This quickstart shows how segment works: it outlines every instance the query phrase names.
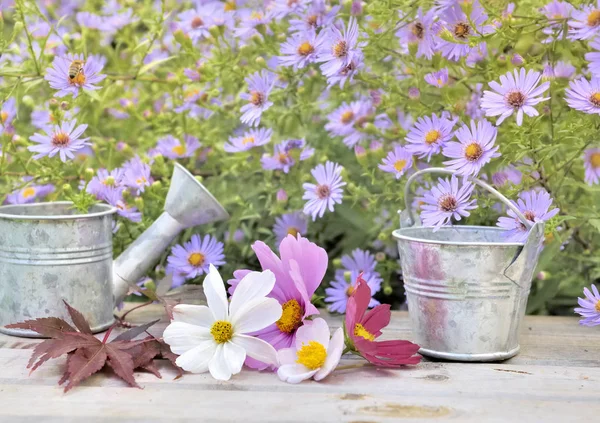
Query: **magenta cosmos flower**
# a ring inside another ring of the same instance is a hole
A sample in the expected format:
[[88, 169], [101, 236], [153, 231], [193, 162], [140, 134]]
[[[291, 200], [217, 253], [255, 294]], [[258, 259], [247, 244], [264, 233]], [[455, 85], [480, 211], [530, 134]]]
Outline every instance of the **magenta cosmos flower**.
[[481, 120], [476, 123], [472, 119], [470, 127], [464, 125], [454, 132], [458, 142], [450, 142], [443, 148], [442, 155], [452, 159], [443, 163], [450, 169], [455, 170], [464, 176], [477, 175], [483, 166], [488, 163], [493, 158], [501, 156], [497, 151], [499, 147], [494, 145], [497, 134], [497, 128], [486, 120]]
[[[328, 256], [324, 249], [302, 237], [295, 237], [289, 235], [279, 244], [280, 259], [266, 244], [260, 241], [255, 242], [252, 247], [261, 265], [262, 271], [271, 270], [275, 275], [276, 280], [275, 285], [268, 297], [275, 298], [282, 306], [283, 310], [281, 318], [274, 324], [254, 334], [256, 336], [268, 342], [277, 350], [290, 347], [295, 344], [297, 330], [301, 327], [308, 316], [319, 314], [318, 310], [311, 302], [311, 298], [322, 281], [328, 266]], [[242, 270], [234, 271], [234, 279], [227, 281], [231, 285], [228, 293], [233, 294], [240, 281], [250, 270]], [[260, 369], [266, 369], [269, 365], [253, 359], [247, 359], [245, 363], [251, 368]]]
[[423, 14], [423, 9], [419, 7], [415, 19], [409, 24], [400, 29], [396, 34], [402, 44], [417, 44], [416, 58], [425, 57], [428, 59], [432, 58], [435, 51], [436, 42], [435, 41], [435, 34], [439, 31], [440, 24], [435, 22], [436, 15], [436, 11], [432, 9]]
[[83, 124], [76, 127], [77, 121], [76, 119], [69, 121], [63, 121], [60, 126], [56, 125], [48, 130], [52, 129], [52, 135], [43, 135], [36, 133], [29, 139], [38, 145], [29, 146], [27, 150], [39, 153], [32, 158], [37, 159], [46, 156], [53, 157], [58, 153], [62, 162], [66, 162], [67, 158], [72, 159], [76, 156], [74, 153], [91, 144], [87, 142], [89, 138], [80, 138], [88, 125]]
[[600, 181], [600, 148], [589, 148], [584, 153], [584, 158], [585, 180], [589, 185], [598, 184]]
[[100, 74], [105, 62], [104, 57], [91, 55], [85, 61], [83, 54], [75, 55], [70, 54], [65, 57], [55, 57], [51, 68], [47, 69], [45, 78], [53, 89], [59, 90], [54, 96], [61, 97], [70, 94], [75, 98], [79, 93], [80, 89], [96, 90], [101, 88], [95, 85], [104, 79], [107, 76]]
[[[513, 203], [532, 224], [539, 221], [546, 221], [558, 214], [559, 208], [550, 209], [553, 201], [548, 192], [542, 189], [522, 192], [519, 196], [519, 198], [515, 204], [514, 200]], [[500, 217], [496, 225], [506, 230], [505, 237], [510, 241], [519, 242], [523, 242], [527, 239], [528, 231], [524, 224], [520, 220], [510, 208], [508, 212], [509, 217]]]
[[405, 174], [405, 172], [411, 168], [413, 164], [413, 157], [411, 153], [407, 151], [404, 147], [400, 146], [396, 146], [383, 160], [383, 164], [380, 164], [379, 167], [382, 171], [394, 174], [396, 179], [400, 179], [401, 176]]
[[425, 75], [424, 80], [429, 84], [439, 88], [444, 87], [448, 82], [449, 77], [447, 67], [442, 69]]
[[[336, 271], [335, 278], [330, 284], [330, 287], [326, 288], [325, 293], [326, 295], [324, 301], [329, 304], [328, 309], [330, 312], [345, 313], [348, 300], [355, 290], [355, 282], [360, 275], [369, 287], [372, 294], [373, 295], [380, 291], [381, 287], [382, 279], [378, 273], [364, 273], [356, 271], [345, 271], [340, 269]], [[380, 304], [376, 299], [371, 298], [368, 305], [369, 309]]]
[[241, 122], [253, 126], [258, 126], [263, 112], [271, 107], [274, 104], [268, 99], [269, 95], [273, 88], [276, 80], [275, 75], [271, 71], [263, 70], [260, 72], [255, 72], [247, 78], [245, 80], [248, 85], [249, 89], [248, 93], [244, 93], [240, 94], [240, 98], [249, 102], [239, 110], [243, 113], [241, 117]]
[[595, 285], [591, 285], [592, 290], [590, 291], [586, 286], [584, 289], [585, 298], [578, 298], [578, 304], [581, 306], [573, 310], [584, 318], [579, 321], [580, 325], [591, 327], [593, 326], [600, 325], [600, 293], [598, 289]]
[[279, 243], [289, 235], [296, 237], [298, 235], [305, 236], [307, 231], [308, 222], [306, 216], [301, 212], [296, 212], [288, 213], [276, 218], [274, 228], [273, 226], [273, 231], [276, 237], [276, 242]]
[[488, 17], [483, 8], [476, 0], [472, 5], [472, 10], [469, 17], [465, 14], [458, 3], [444, 10], [440, 17], [443, 23], [444, 28], [453, 40], [451, 41], [439, 38], [437, 45], [437, 49], [441, 52], [442, 56], [450, 60], [457, 61], [462, 57], [467, 56], [472, 49], [470, 39], [476, 37], [487, 34], [493, 31], [492, 26], [485, 26], [484, 24]]
[[432, 155], [440, 153], [445, 144], [453, 137], [453, 127], [456, 121], [443, 117], [438, 117], [435, 113], [430, 117], [420, 117], [407, 135], [405, 139], [409, 144], [405, 148], [410, 152], [421, 158], [427, 157], [427, 161], [430, 161]]
[[600, 0], [598, 0], [596, 5], [592, 4], [586, 5], [579, 9], [574, 9], [571, 13], [571, 18], [568, 23], [569, 29], [569, 37], [573, 39], [582, 40], [593, 38], [600, 34]]
[[226, 152], [232, 153], [248, 151], [250, 149], [264, 145], [270, 142], [272, 133], [272, 129], [262, 128], [257, 129], [250, 129], [249, 131], [238, 137], [230, 137], [228, 142], [223, 147]]
[[589, 82], [584, 76], [569, 83], [569, 88], [565, 89], [566, 95], [565, 100], [570, 107], [588, 114], [600, 114], [600, 78], [593, 76]]
[[322, 47], [318, 53], [316, 62], [324, 62], [320, 67], [323, 74], [328, 77], [335, 75], [342, 69], [350, 65], [355, 56], [360, 54], [362, 45], [358, 43], [359, 30], [357, 22], [355, 18], [350, 18], [347, 28], [343, 22], [340, 23], [341, 31], [335, 24], [322, 31], [319, 35], [319, 43]]
[[209, 268], [211, 264], [217, 268], [225, 263], [225, 259], [223, 243], [218, 241], [210, 235], [206, 235], [202, 239], [199, 234], [194, 234], [187, 243], [175, 245], [172, 249], [172, 253], [167, 259], [167, 273], [173, 275], [173, 286], [179, 286], [183, 284], [185, 280], [194, 278], [208, 272]]
[[291, 35], [288, 40], [281, 44], [281, 56], [277, 57], [281, 66], [291, 66], [295, 70], [303, 68], [307, 65], [315, 61], [323, 38], [318, 38], [314, 30], [310, 30], [308, 31], [298, 32]]
[[476, 200], [471, 200], [470, 197], [474, 187], [471, 183], [463, 179], [460, 188], [458, 178], [452, 175], [451, 180], [439, 178], [439, 183], [424, 194], [421, 216], [424, 226], [433, 226], [434, 233], [443, 225], [449, 224], [452, 218], [458, 221], [463, 217], [467, 217], [471, 214], [467, 211], [477, 208]]
[[541, 73], [536, 71], [530, 70], [526, 73], [525, 69], [521, 67], [520, 71], [516, 69], [504, 75], [500, 76], [500, 84], [494, 80], [488, 84], [493, 91], [484, 91], [481, 103], [481, 107], [485, 112], [487, 116], [500, 116], [495, 125], [501, 124], [508, 117], [516, 112], [516, 121], [518, 126], [522, 126], [523, 114], [526, 114], [531, 117], [540, 115], [534, 106], [541, 102], [549, 99], [540, 96], [550, 87], [550, 82], [545, 82], [538, 86], [541, 78]]
[[155, 152], [170, 159], [186, 158], [193, 157], [197, 149], [201, 147], [201, 144], [198, 139], [190, 135], [184, 135], [184, 143], [182, 144], [180, 140], [170, 135], [168, 135], [158, 140]]
[[328, 161], [325, 165], [320, 164], [310, 172], [316, 180], [317, 184], [307, 183], [302, 184], [305, 192], [302, 198], [308, 200], [304, 207], [304, 212], [308, 215], [312, 216], [313, 222], [318, 217], [323, 217], [326, 210], [333, 212], [335, 204], [341, 204], [343, 196], [343, 187], [347, 184], [342, 180], [341, 173], [343, 169], [339, 164]]

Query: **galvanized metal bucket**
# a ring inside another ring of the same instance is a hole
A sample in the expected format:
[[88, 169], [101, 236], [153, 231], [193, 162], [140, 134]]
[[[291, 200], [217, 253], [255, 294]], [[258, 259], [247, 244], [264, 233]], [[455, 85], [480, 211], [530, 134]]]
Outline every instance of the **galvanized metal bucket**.
[[471, 182], [488, 191], [514, 212], [521, 222], [530, 231], [525, 243], [505, 242], [501, 228], [474, 226], [444, 226], [435, 233], [431, 227], [422, 227], [419, 220], [412, 214], [410, 185], [420, 176], [426, 173], [457, 174], [451, 170], [439, 168], [430, 168], [415, 173], [407, 182], [405, 189], [405, 210], [400, 213], [400, 229], [393, 232], [398, 245], [411, 322], [416, 343], [421, 346], [420, 353], [428, 356], [459, 361], [494, 361], [508, 359], [519, 352], [518, 333], [525, 311], [532, 278], [541, 251], [544, 234], [544, 222], [532, 223], [504, 196], [485, 182], [475, 178], [468, 178]]

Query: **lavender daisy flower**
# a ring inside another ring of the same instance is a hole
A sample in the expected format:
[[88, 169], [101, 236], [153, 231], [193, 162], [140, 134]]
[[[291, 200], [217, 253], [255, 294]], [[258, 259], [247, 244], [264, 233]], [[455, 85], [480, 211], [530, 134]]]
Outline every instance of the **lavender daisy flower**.
[[55, 188], [53, 184], [37, 185], [33, 184], [24, 188], [18, 189], [7, 195], [6, 204], [25, 204], [32, 203], [44, 198], [51, 193], [54, 192]]
[[484, 24], [488, 17], [479, 3], [475, 1], [472, 6], [472, 10], [469, 17], [465, 14], [458, 4], [446, 9], [440, 17], [443, 23], [444, 30], [452, 39], [452, 41], [440, 38], [437, 44], [437, 49], [441, 52], [442, 56], [450, 60], [457, 61], [462, 57], [468, 55], [472, 48], [469, 42], [470, 38], [479, 37], [479, 34], [488, 34], [494, 30], [491, 26], [485, 26]]
[[75, 119], [70, 121], [63, 121], [60, 126], [56, 125], [52, 128], [48, 127], [45, 132], [52, 131], [52, 135], [43, 135], [36, 133], [29, 139], [39, 145], [29, 146], [27, 150], [39, 153], [32, 158], [37, 159], [46, 156], [52, 158], [58, 153], [62, 162], [66, 162], [67, 158], [72, 159], [76, 156], [73, 154], [87, 145], [91, 144], [86, 141], [90, 138], [80, 138], [87, 127], [87, 124], [83, 124], [76, 127], [77, 122]]
[[324, 62], [320, 67], [323, 75], [328, 77], [336, 74], [343, 68], [348, 66], [359, 52], [363, 45], [358, 43], [359, 30], [357, 22], [355, 18], [350, 18], [347, 29], [343, 22], [340, 23], [341, 30], [334, 25], [322, 31], [319, 35], [320, 40], [318, 41], [322, 46], [317, 56], [316, 62]]
[[240, 98], [248, 101], [248, 104], [244, 105], [240, 110], [243, 114], [241, 118], [242, 123], [246, 123], [250, 126], [258, 126], [263, 112], [271, 107], [273, 103], [267, 99], [274, 86], [276, 78], [274, 73], [262, 69], [260, 73], [256, 72], [245, 79], [249, 87], [249, 92], [240, 94]]
[[281, 44], [281, 56], [278, 57], [280, 66], [292, 66], [294, 70], [303, 68], [308, 64], [314, 62], [320, 47], [321, 38], [317, 38], [316, 32], [313, 30], [309, 31], [299, 32], [291, 35], [288, 40]]
[[123, 170], [120, 168], [116, 168], [109, 172], [107, 169], [99, 169], [96, 174], [87, 185], [86, 191], [94, 195], [99, 199], [102, 199], [106, 197], [107, 192], [121, 186], [123, 174]]
[[[519, 196], [517, 202], [512, 201], [522, 213], [528, 221], [532, 223], [540, 221], [547, 221], [559, 213], [559, 208], [550, 209], [553, 201], [548, 192], [542, 189], [522, 192]], [[527, 239], [528, 231], [526, 227], [514, 213], [510, 208], [507, 213], [511, 217], [500, 217], [496, 225], [506, 230], [505, 236], [509, 241], [518, 242], [523, 242]]]
[[486, 42], [481, 42], [470, 50], [466, 58], [465, 62], [467, 66], [472, 68], [476, 66], [476, 64], [483, 61], [488, 58], [488, 51]]
[[522, 174], [517, 168], [512, 165], [506, 166], [508, 167], [503, 168], [492, 174], [492, 182], [495, 186], [499, 187], [503, 186], [510, 182], [515, 185], [520, 185], [522, 180]]
[[327, 77], [328, 88], [339, 84], [340, 89], [343, 89], [346, 82], [352, 83], [359, 70], [364, 66], [364, 57], [362, 52], [357, 52], [349, 63], [349, 64], [342, 68], [335, 74], [331, 76]]
[[305, 183], [303, 185], [305, 192], [302, 198], [308, 200], [304, 207], [304, 213], [312, 216], [313, 221], [323, 216], [326, 210], [333, 212], [335, 204], [341, 204], [343, 196], [343, 187], [347, 184], [342, 180], [341, 173], [343, 169], [339, 164], [327, 161], [325, 165], [320, 164], [313, 169], [311, 173], [316, 180], [317, 184]]
[[565, 100], [570, 107], [588, 114], [600, 114], [600, 78], [596, 77], [592, 77], [590, 81], [583, 77], [569, 82], [569, 88], [565, 89], [566, 95]]
[[453, 127], [456, 121], [441, 117], [439, 118], [435, 113], [430, 117], [420, 117], [407, 135], [405, 139], [409, 144], [405, 148], [410, 152], [417, 155], [420, 159], [427, 157], [427, 161], [430, 161], [432, 155], [440, 153], [445, 144], [453, 137]]
[[556, 39], [563, 39], [563, 34], [564, 24], [563, 20], [569, 18], [574, 9], [571, 3], [554, 0], [542, 8], [541, 11], [549, 21], [547, 25], [541, 31], [549, 37], [542, 41], [544, 43], [549, 43]]
[[292, 166], [296, 163], [295, 156], [301, 161], [308, 160], [314, 153], [314, 148], [307, 147], [304, 140], [287, 140], [275, 146], [274, 153], [272, 156], [264, 155], [261, 160], [262, 165], [265, 170], [280, 170], [287, 174]]
[[597, 51], [586, 53], [584, 58], [591, 63], [588, 64], [588, 69], [592, 75], [596, 77], [600, 77], [600, 39], [595, 39], [589, 43], [589, 47]]
[[550, 82], [545, 82], [538, 86], [541, 78], [540, 72], [530, 70], [526, 73], [525, 69], [521, 67], [520, 71], [515, 70], [499, 77], [501, 84], [495, 81], [490, 82], [489, 85], [493, 91], [485, 91], [481, 103], [481, 107], [485, 112], [486, 116], [500, 116], [495, 125], [501, 124], [508, 117], [516, 112], [516, 121], [518, 126], [522, 126], [523, 114], [530, 116], [538, 116], [539, 112], [533, 107], [541, 102], [549, 99], [540, 96], [550, 87]]
[[57, 97], [63, 97], [70, 94], [75, 98], [79, 93], [80, 89], [96, 90], [101, 88], [95, 85], [104, 79], [107, 76], [100, 74], [106, 60], [100, 56], [91, 55], [85, 61], [82, 54], [76, 55], [69, 54], [65, 57], [55, 57], [51, 68], [47, 68], [45, 78], [53, 89], [60, 90], [54, 95]]
[[171, 135], [168, 135], [158, 140], [155, 151], [165, 157], [173, 159], [193, 157], [196, 150], [202, 146], [198, 139], [190, 135], [184, 135], [184, 145], [179, 140]]
[[123, 198], [123, 189], [119, 187], [111, 189], [104, 190], [102, 201], [103, 200], [117, 209], [117, 214], [122, 217], [136, 223], [142, 221], [142, 215], [136, 207], [128, 205]]
[[183, 284], [185, 280], [194, 278], [208, 272], [210, 264], [216, 267], [224, 265], [225, 261], [224, 248], [223, 243], [218, 241], [212, 235], [205, 235], [203, 239], [195, 233], [187, 243], [175, 245], [172, 249], [172, 253], [167, 259], [167, 274], [173, 274], [173, 286], [179, 286]]
[[279, 244], [287, 235], [291, 235], [295, 237], [299, 235], [306, 236], [308, 223], [306, 216], [301, 212], [294, 212], [292, 213], [288, 213], [276, 218], [274, 228], [273, 226], [273, 231], [276, 237], [276, 243]]
[[568, 22], [569, 30], [569, 36], [571, 39], [582, 40], [593, 38], [600, 34], [600, 0], [598, 0], [595, 6], [592, 4], [583, 6], [581, 9], [574, 9], [571, 14], [571, 18]]
[[14, 132], [14, 128], [12, 126], [12, 122], [17, 113], [16, 98], [12, 97], [5, 101], [0, 108], [0, 136], [4, 133], [11, 134]]
[[[558, 61], [554, 66], [547, 64], [545, 65], [543, 73], [543, 79], [549, 79], [560, 78], [571, 79], [576, 72], [576, 68], [569, 62], [562, 61]], [[588, 68], [589, 68], [591, 72], [591, 63]], [[592, 52], [588, 54], [593, 54]]]
[[414, 119], [410, 113], [406, 113], [402, 110], [398, 109], [397, 112], [397, 117], [398, 123], [403, 130], [406, 131], [410, 131], [410, 130], [414, 125]]
[[272, 32], [268, 26], [273, 19], [273, 13], [270, 11], [265, 12], [261, 10], [253, 10], [247, 9], [236, 14], [242, 19], [234, 30], [234, 36], [238, 37], [244, 40], [248, 39], [255, 35], [262, 37], [258, 29], [260, 28], [264, 29], [267, 34], [272, 34]]
[[366, 272], [364, 273], [375, 273], [376, 263], [375, 256], [371, 252], [357, 248], [358, 249], [353, 250], [350, 255], [346, 254], [342, 256], [341, 261], [342, 265], [346, 270], [351, 271], [355, 271], [358, 273]]
[[348, 104], [345, 102], [339, 107], [327, 116], [329, 122], [325, 125], [325, 129], [333, 136], [346, 136], [354, 131], [354, 124], [360, 119], [366, 116], [368, 110], [370, 106], [367, 102], [359, 101]]
[[383, 159], [383, 163], [378, 166], [382, 171], [395, 174], [395, 178], [398, 179], [408, 170], [412, 167], [413, 163], [413, 158], [412, 154], [408, 152], [405, 148], [400, 146], [396, 146], [393, 151], [392, 151]]
[[[355, 282], [361, 273], [353, 271], [347, 273], [342, 270], [338, 270], [335, 275], [335, 279], [330, 283], [330, 287], [326, 288], [325, 292], [326, 296], [324, 300], [329, 304], [328, 309], [330, 312], [345, 313], [348, 299], [353, 294]], [[371, 290], [371, 296], [380, 291], [382, 279], [377, 273], [366, 273], [361, 276], [367, 283]], [[368, 307], [371, 308], [381, 304], [375, 299], [371, 297]]]
[[442, 69], [425, 75], [424, 80], [429, 84], [439, 88], [444, 87], [448, 82], [448, 71], [447, 67]]
[[580, 325], [591, 327], [600, 325], [600, 293], [598, 289], [595, 285], [591, 285], [592, 292], [586, 286], [584, 289], [585, 298], [578, 298], [578, 304], [581, 306], [573, 310], [580, 315], [584, 318], [579, 321]]
[[248, 151], [250, 149], [264, 145], [270, 142], [272, 134], [272, 129], [262, 128], [257, 129], [251, 129], [243, 135], [238, 137], [230, 137], [228, 142], [223, 147], [226, 152], [232, 153]]
[[324, 0], [313, 0], [312, 2], [304, 12], [299, 13], [297, 18], [291, 18], [289, 21], [291, 31], [300, 31], [317, 30], [331, 25], [341, 7], [338, 5], [332, 7], [328, 11], [328, 6]]
[[482, 89], [483, 85], [480, 83], [478, 83], [473, 87], [471, 96], [469, 100], [465, 106], [465, 114], [472, 119], [476, 120], [484, 118], [484, 113], [480, 106], [480, 102], [482, 97]]
[[152, 182], [150, 166], [142, 161], [138, 156], [137, 156], [127, 162], [122, 166], [123, 170], [123, 176], [122, 181], [125, 186], [136, 190], [137, 195], [144, 192], [146, 186], [150, 186]]
[[449, 224], [452, 218], [458, 221], [463, 217], [467, 217], [471, 214], [467, 211], [477, 208], [475, 199], [471, 200], [470, 196], [474, 188], [474, 186], [464, 178], [460, 187], [458, 178], [452, 175], [451, 180], [439, 178], [439, 183], [431, 188], [432, 189], [424, 194], [424, 203], [421, 207], [422, 211], [421, 216], [424, 226], [434, 226], [433, 232], [437, 231], [443, 225]]
[[501, 156], [497, 151], [499, 147], [494, 145], [497, 134], [497, 128], [486, 120], [476, 122], [472, 120], [470, 128], [465, 124], [454, 133], [459, 142], [451, 142], [447, 143], [442, 152], [443, 155], [452, 159], [443, 163], [451, 170], [455, 170], [464, 176], [477, 175], [483, 166], [488, 163], [493, 158]]
[[436, 15], [436, 11], [432, 9], [425, 14], [420, 6], [415, 19], [408, 25], [397, 31], [395, 35], [399, 38], [401, 43], [406, 44], [417, 44], [417, 48], [416, 57], [419, 58], [424, 56], [428, 59], [432, 59], [436, 46], [435, 35], [439, 30], [440, 24], [435, 22]]
[[598, 184], [600, 181], [600, 148], [591, 148], [584, 151], [584, 158], [585, 180], [589, 185]]
[[197, 8], [183, 12], [178, 15], [178, 27], [195, 42], [204, 38], [209, 38], [210, 36], [209, 28], [213, 25], [213, 16], [221, 11], [220, 4], [217, 2], [211, 2], [204, 4], [199, 4]]

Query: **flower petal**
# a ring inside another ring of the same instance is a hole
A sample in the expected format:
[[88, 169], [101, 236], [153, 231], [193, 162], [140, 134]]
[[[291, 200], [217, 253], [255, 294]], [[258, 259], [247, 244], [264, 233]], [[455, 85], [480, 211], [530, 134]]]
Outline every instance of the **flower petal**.
[[276, 322], [282, 316], [282, 307], [276, 299], [270, 298], [258, 298], [246, 304], [233, 315], [231, 317], [231, 323], [236, 334], [241, 334], [258, 331]]
[[225, 342], [223, 346], [225, 360], [226, 360], [230, 370], [233, 375], [238, 374], [241, 370], [244, 362], [246, 358], [246, 352], [244, 348], [231, 342]]
[[324, 378], [332, 372], [337, 366], [341, 358], [344, 347], [344, 336], [342, 328], [338, 328], [335, 332], [331, 339], [329, 346], [327, 350], [327, 356], [326, 360], [324, 364], [318, 371], [314, 376], [314, 380], [318, 381]]
[[304, 325], [299, 328], [296, 333], [296, 349], [301, 349], [303, 345], [307, 344], [312, 341], [316, 341], [323, 345], [327, 350], [330, 338], [330, 330], [325, 320], [321, 318], [317, 318], [312, 321], [304, 321]]
[[277, 351], [267, 342], [259, 338], [243, 335], [235, 335], [231, 342], [245, 350], [246, 355], [256, 360], [258, 360], [266, 364], [275, 366], [278, 364]]
[[183, 322], [173, 322], [168, 325], [163, 334], [164, 341], [170, 346], [174, 354], [182, 354], [210, 339], [213, 339], [209, 329]]
[[285, 365], [292, 364], [296, 363], [297, 359], [297, 353], [295, 349], [296, 348], [284, 348], [278, 351], [277, 352], [277, 357], [279, 365], [280, 366]]
[[206, 340], [196, 347], [180, 355], [176, 360], [176, 364], [184, 370], [194, 373], [203, 373], [207, 371], [210, 360], [213, 358], [217, 345], [213, 340]]
[[210, 328], [214, 322], [214, 316], [208, 307], [203, 305], [202, 306], [185, 304], [178, 304], [173, 309], [173, 321], [178, 322], [183, 322], [203, 327]]
[[226, 381], [230, 379], [232, 374], [224, 352], [224, 345], [219, 343], [216, 347], [215, 352], [209, 364], [209, 370], [214, 379]]
[[278, 377], [283, 381], [290, 383], [295, 384], [299, 383], [310, 378], [317, 373], [317, 370], [310, 370], [301, 364], [290, 364], [279, 367], [277, 373]]
[[228, 305], [224, 283], [218, 271], [215, 266], [211, 264], [209, 268], [208, 274], [204, 280], [203, 286], [208, 305], [216, 320], [227, 320], [228, 316]]
[[235, 291], [231, 298], [230, 309], [231, 316], [235, 316], [238, 311], [246, 304], [256, 299], [266, 297], [272, 290], [275, 284], [275, 275], [269, 269], [262, 272], [251, 272], [245, 275], [237, 286]]

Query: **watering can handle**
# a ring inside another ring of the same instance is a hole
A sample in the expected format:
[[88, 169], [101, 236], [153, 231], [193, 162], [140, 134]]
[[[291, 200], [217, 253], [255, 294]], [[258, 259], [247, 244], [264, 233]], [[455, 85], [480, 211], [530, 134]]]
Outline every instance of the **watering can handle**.
[[[414, 224], [415, 220], [411, 205], [412, 201], [412, 195], [410, 189], [411, 184], [421, 175], [429, 173], [441, 173], [459, 176], [463, 176], [453, 170], [442, 168], [428, 168], [416, 172], [407, 181], [405, 188], [405, 208], [409, 221], [407, 226], [411, 226]], [[466, 179], [478, 186], [483, 188], [492, 194], [511, 210], [512, 210], [519, 219], [528, 230], [532, 229], [532, 224], [511, 201], [487, 183], [475, 177], [467, 177]]]

